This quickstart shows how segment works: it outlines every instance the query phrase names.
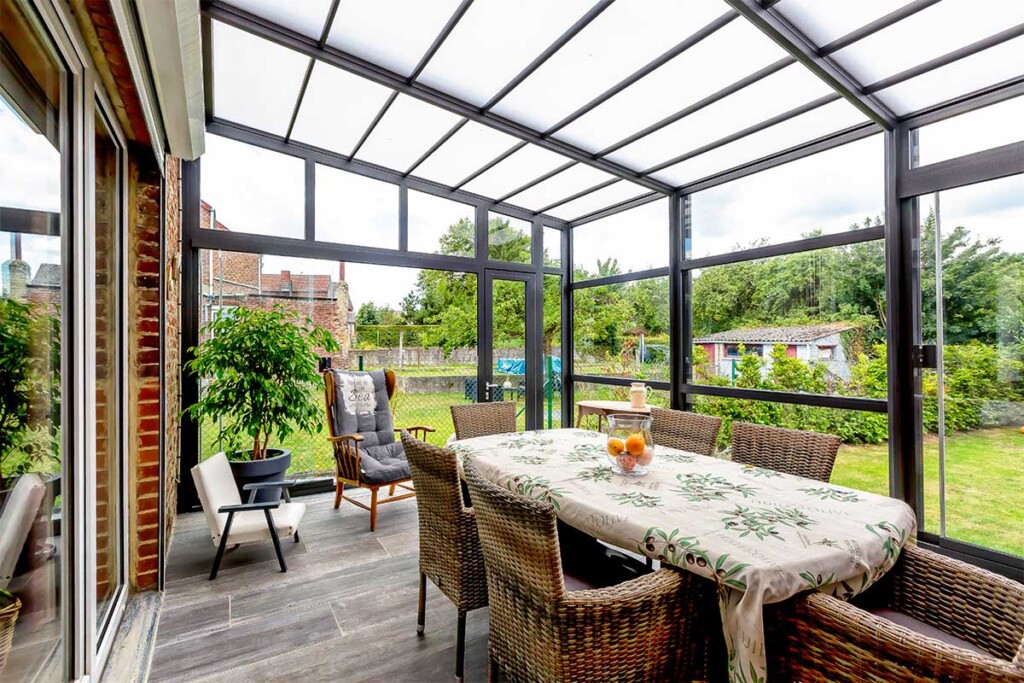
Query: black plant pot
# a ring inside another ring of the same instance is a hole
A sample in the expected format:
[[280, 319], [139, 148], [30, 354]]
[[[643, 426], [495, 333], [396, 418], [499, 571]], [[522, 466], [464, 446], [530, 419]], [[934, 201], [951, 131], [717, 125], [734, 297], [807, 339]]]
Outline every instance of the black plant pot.
[[[245, 484], [272, 481], [280, 481], [286, 479], [286, 473], [291, 463], [291, 451], [287, 449], [269, 448], [268, 457], [260, 460], [245, 460], [239, 461], [229, 460], [232, 471], [242, 502], [248, 502], [250, 492], [242, 490]], [[278, 501], [282, 496], [280, 486], [257, 490], [256, 502]]]

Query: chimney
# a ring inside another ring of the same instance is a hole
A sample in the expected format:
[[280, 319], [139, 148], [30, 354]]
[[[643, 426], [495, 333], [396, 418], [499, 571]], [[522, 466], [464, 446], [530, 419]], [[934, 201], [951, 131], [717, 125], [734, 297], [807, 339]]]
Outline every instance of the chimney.
[[345, 271], [346, 265], [344, 261], [339, 261], [339, 282], [346, 282], [346, 273]]
[[0, 267], [0, 280], [2, 280], [2, 294], [7, 297], [24, 301], [27, 294], [27, 288], [31, 279], [31, 269], [28, 263], [22, 260], [13, 259], [3, 263]]

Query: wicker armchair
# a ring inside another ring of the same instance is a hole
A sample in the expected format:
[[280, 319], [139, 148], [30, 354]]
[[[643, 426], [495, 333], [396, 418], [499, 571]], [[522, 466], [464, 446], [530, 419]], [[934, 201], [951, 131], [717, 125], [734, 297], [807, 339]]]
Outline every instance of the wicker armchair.
[[747, 464], [825, 482], [829, 481], [841, 440], [836, 436], [807, 431], [785, 429], [739, 422], [734, 422], [732, 426], [732, 461]]
[[497, 434], [516, 432], [516, 404], [512, 402], [490, 402], [483, 403], [452, 405], [451, 410], [457, 440]]
[[581, 590], [567, 590], [559, 551], [554, 510], [550, 504], [519, 496], [486, 481], [468, 461], [464, 470], [472, 494], [486, 566], [490, 605], [489, 680], [495, 680], [500, 670], [515, 681], [622, 681], [693, 680], [695, 669], [705, 670], [707, 642], [696, 622], [697, 604], [688, 590], [697, 577], [672, 569], [662, 569], [619, 584]]
[[692, 412], [666, 409], [652, 406], [650, 410], [652, 419], [652, 437], [655, 444], [699, 454], [710, 456], [714, 454], [722, 421], [721, 418], [697, 414]]
[[[352, 372], [328, 370], [323, 373], [328, 426], [335, 459], [335, 480], [336, 492], [334, 508], [338, 509], [342, 500], [346, 500], [357, 506], [370, 512], [370, 531], [375, 531], [378, 505], [415, 497], [415, 491], [409, 484], [411, 477], [408, 463], [400, 442], [396, 442], [394, 434], [403, 430], [394, 428], [389, 402], [396, 390], [396, 378], [393, 371]], [[372, 492], [370, 506], [344, 495], [345, 485], [368, 489]], [[434, 432], [434, 428], [423, 426], [404, 428], [424, 439], [427, 433]], [[386, 485], [389, 489], [388, 498], [378, 501], [378, 491]], [[344, 397], [343, 386], [346, 382], [349, 386], [349, 395]], [[395, 495], [396, 488], [405, 489], [406, 493]]]
[[417, 631], [422, 636], [425, 626], [426, 583], [427, 577], [453, 602], [458, 611], [456, 654], [456, 679], [462, 681], [465, 648], [466, 616], [467, 612], [487, 605], [487, 586], [485, 568], [473, 510], [464, 505], [455, 452], [430, 445], [403, 431], [401, 438], [409, 463], [417, 495], [419, 530], [419, 563], [420, 573]]
[[875, 682], [910, 683], [945, 682], [972, 683], [1024, 683], [1024, 586], [1009, 579], [908, 544], [893, 570], [873, 587], [849, 603], [818, 592], [765, 608], [769, 680], [800, 681], [804, 683], [848, 683]]

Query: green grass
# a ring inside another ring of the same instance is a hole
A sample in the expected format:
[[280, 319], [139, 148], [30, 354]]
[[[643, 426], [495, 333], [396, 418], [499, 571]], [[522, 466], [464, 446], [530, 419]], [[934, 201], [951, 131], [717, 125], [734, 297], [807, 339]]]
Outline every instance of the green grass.
[[[1024, 436], [1016, 426], [955, 433], [946, 438], [946, 535], [954, 539], [1024, 556]], [[884, 495], [888, 495], [888, 445], [882, 444], [870, 446], [843, 446], [840, 450], [832, 478], [833, 483]], [[925, 530], [939, 533], [939, 478], [938, 438], [929, 434], [924, 441]]]

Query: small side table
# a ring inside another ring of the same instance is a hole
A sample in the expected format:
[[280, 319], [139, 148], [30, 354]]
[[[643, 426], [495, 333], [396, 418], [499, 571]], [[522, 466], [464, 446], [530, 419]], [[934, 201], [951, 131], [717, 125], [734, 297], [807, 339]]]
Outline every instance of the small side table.
[[610, 414], [619, 413], [631, 413], [649, 415], [650, 411], [649, 407], [639, 408], [633, 408], [629, 402], [625, 401], [584, 400], [576, 402], [577, 416], [575, 426], [579, 428], [584, 417], [588, 415], [596, 415], [598, 419], [598, 431], [600, 431], [603, 420]]

